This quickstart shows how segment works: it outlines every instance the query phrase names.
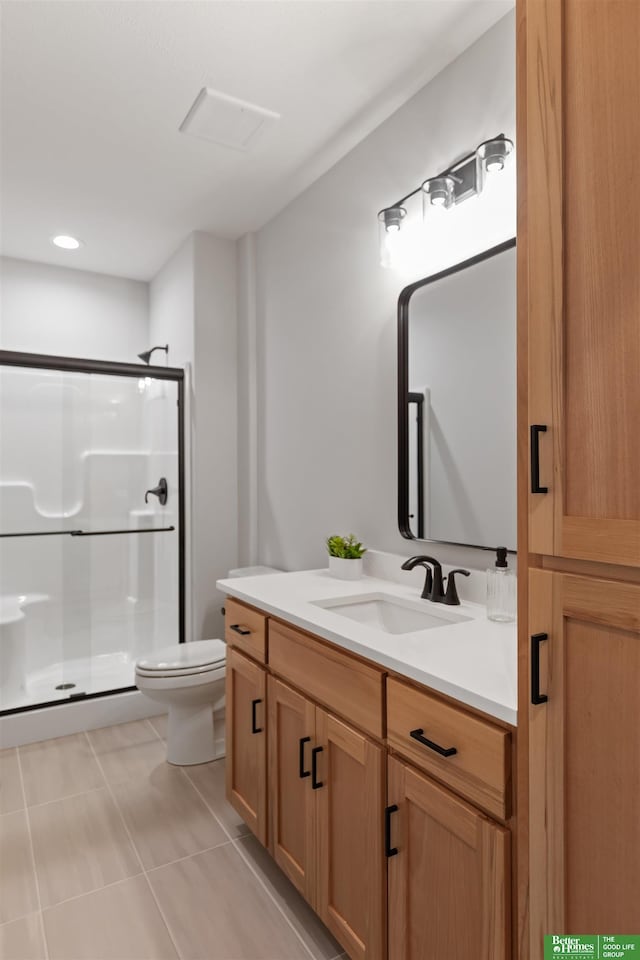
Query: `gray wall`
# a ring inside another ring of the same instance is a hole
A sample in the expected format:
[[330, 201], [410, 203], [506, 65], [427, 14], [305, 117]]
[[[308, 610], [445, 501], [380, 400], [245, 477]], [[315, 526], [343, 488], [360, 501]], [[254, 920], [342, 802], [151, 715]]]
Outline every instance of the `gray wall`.
[[29, 261], [3, 257], [0, 261], [1, 293], [0, 332], [0, 349], [126, 362], [138, 362], [136, 354], [148, 347], [148, 283]]
[[[372, 548], [408, 554], [416, 547], [398, 535], [396, 522], [396, 301], [407, 279], [379, 266], [375, 213], [487, 137], [499, 133], [515, 135], [515, 19], [512, 13], [500, 21], [426, 87], [256, 235], [256, 316], [257, 338], [255, 414], [257, 418], [258, 545], [254, 552], [245, 537], [241, 555], [243, 562], [260, 561], [292, 570], [325, 565], [324, 539], [329, 533], [354, 531]], [[484, 567], [486, 555], [439, 547], [439, 556]], [[254, 374], [244, 372], [243, 394]], [[243, 406], [240, 436], [246, 427], [246, 410]], [[240, 324], [251, 323], [241, 314]]]
[[187, 586], [192, 598], [192, 619], [188, 634], [193, 640], [223, 636], [223, 620], [220, 610], [223, 597], [215, 589], [215, 581], [237, 565], [237, 456], [236, 375], [237, 369], [235, 243], [198, 231], [189, 236], [152, 281], [150, 292], [150, 338], [153, 343], [170, 342], [169, 363], [176, 366], [189, 365], [189, 454], [190, 468], [187, 481], [191, 494], [191, 548], [187, 563]]

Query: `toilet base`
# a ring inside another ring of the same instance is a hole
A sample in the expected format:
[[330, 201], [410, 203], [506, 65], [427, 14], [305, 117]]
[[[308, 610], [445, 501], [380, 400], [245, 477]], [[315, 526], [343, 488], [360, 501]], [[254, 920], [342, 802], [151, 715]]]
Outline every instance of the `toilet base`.
[[167, 746], [167, 761], [175, 765], [193, 765], [206, 763], [218, 758], [222, 754], [216, 749], [215, 728], [211, 703], [202, 705], [170, 705], [168, 715]]

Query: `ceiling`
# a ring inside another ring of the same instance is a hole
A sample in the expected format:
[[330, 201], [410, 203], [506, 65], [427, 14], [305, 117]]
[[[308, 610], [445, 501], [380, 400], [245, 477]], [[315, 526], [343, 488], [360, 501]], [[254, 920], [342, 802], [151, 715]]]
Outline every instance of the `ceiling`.
[[[0, 186], [2, 254], [149, 281], [192, 229], [233, 238], [260, 227], [370, 132], [513, 6], [512, 0], [332, 0], [83, 0], [10, 0], [2, 3], [1, 111], [2, 163]], [[181, 134], [178, 128], [201, 88], [208, 86], [282, 115], [247, 153]], [[56, 250], [48, 239], [59, 232], [81, 237], [85, 246], [73, 253]]]

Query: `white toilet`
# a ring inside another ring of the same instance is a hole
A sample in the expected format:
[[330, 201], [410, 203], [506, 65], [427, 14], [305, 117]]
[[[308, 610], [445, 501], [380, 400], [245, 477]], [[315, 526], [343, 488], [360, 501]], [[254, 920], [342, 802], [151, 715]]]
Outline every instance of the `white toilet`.
[[177, 644], [160, 649], [140, 658], [136, 663], [135, 684], [141, 692], [168, 708], [167, 760], [177, 765], [190, 765], [208, 762], [220, 755], [216, 752], [213, 712], [224, 696], [226, 646], [221, 640], [214, 639]]

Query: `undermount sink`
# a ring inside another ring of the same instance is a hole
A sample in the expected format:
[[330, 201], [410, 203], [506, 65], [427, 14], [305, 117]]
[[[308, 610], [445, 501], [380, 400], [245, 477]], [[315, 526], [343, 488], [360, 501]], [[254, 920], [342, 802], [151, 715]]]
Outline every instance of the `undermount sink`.
[[422, 631], [467, 621], [473, 618], [453, 612], [450, 608], [442, 608], [425, 600], [413, 601], [377, 592], [364, 595], [335, 598], [313, 602], [315, 605], [371, 628], [395, 635]]

